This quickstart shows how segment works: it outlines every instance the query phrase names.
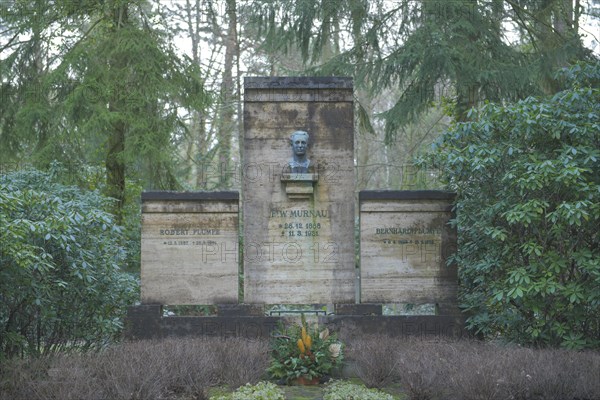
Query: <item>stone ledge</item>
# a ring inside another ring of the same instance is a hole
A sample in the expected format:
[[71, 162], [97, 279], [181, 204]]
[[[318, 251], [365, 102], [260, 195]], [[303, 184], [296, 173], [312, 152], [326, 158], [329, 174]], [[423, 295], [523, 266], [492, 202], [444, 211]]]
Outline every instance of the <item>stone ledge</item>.
[[341, 88], [346, 89], [353, 89], [353, 79], [350, 77], [244, 77], [244, 89], [263, 89], [286, 88], [328, 89], [337, 89]]
[[451, 200], [451, 201], [455, 199], [456, 193], [446, 191], [430, 190], [405, 191], [385, 190], [368, 190], [368, 191], [359, 191], [359, 201], [370, 200]]
[[353, 315], [357, 316], [370, 315], [375, 315], [382, 316], [382, 304], [335, 304], [335, 315]]
[[464, 321], [462, 317], [454, 316], [367, 316], [345, 315], [338, 315], [334, 316], [319, 317], [319, 326], [327, 326], [330, 330], [338, 333], [338, 337], [343, 341], [359, 338], [363, 335], [368, 335], [372, 334], [385, 335], [393, 337], [411, 337], [434, 338], [448, 337], [455, 338], [463, 338], [469, 336], [464, 327]]
[[163, 201], [168, 200], [184, 201], [207, 200], [228, 200], [239, 201], [239, 191], [217, 191], [213, 192], [209, 191], [185, 192], [167, 191], [148, 191], [146, 192], [142, 192], [141, 196], [142, 202], [159, 200]]
[[264, 316], [264, 307], [259, 304], [217, 304], [217, 312], [218, 316], [224, 317], [247, 316]]
[[174, 337], [198, 337], [203, 336], [226, 337], [239, 337], [249, 339], [269, 338], [272, 333], [276, 328], [282, 317], [250, 316], [214, 316], [200, 317], [196, 316], [164, 317], [155, 314], [156, 309], [149, 308], [145, 306], [136, 306], [129, 309], [125, 322], [125, 330], [124, 335], [127, 340], [135, 340], [160, 339]]
[[[249, 339], [268, 338], [285, 317], [265, 316], [213, 316], [201, 317], [193, 316], [171, 317], [161, 317], [161, 305], [143, 305], [130, 307], [125, 322], [125, 338], [131, 340], [156, 339], [171, 337], [195, 337], [204, 336], [227, 337], [240, 337]], [[317, 317], [320, 328], [328, 327], [331, 331], [336, 332], [342, 341], [355, 339], [363, 335], [376, 334], [394, 337], [407, 337], [440, 338], [444, 337], [459, 338], [471, 337], [465, 329], [463, 316], [392, 316], [370, 315], [329, 315]], [[353, 305], [349, 304], [344, 306], [361, 306], [376, 307], [381, 306], [376, 304]]]

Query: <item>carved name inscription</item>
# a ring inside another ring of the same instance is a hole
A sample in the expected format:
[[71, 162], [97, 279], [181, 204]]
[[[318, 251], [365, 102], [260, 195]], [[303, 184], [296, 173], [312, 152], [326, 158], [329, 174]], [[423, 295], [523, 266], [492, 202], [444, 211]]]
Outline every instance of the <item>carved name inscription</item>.
[[436, 193], [428, 192], [422, 193], [423, 199], [414, 198], [410, 193], [398, 192], [376, 192], [369, 196], [365, 195], [360, 202], [361, 264], [361, 302], [399, 303], [411, 303], [415, 304], [456, 302], [457, 280], [455, 266], [446, 266], [446, 259], [456, 250], [456, 240], [455, 231], [447, 224], [452, 215], [450, 197], [437, 199]]
[[[278, 304], [343, 303], [354, 302], [355, 294], [354, 214], [353, 113], [351, 78], [246, 78], [244, 110], [244, 167], [243, 191], [244, 245], [244, 301], [250, 303]], [[294, 91], [294, 97], [282, 96], [280, 90]]]
[[173, 305], [188, 304], [212, 304], [237, 302], [238, 292], [238, 264], [239, 260], [237, 200], [226, 200], [202, 199], [202, 194], [198, 194], [198, 199], [179, 202], [167, 200], [144, 200], [142, 218], [142, 240], [141, 273], [142, 283], [141, 288], [142, 302]]

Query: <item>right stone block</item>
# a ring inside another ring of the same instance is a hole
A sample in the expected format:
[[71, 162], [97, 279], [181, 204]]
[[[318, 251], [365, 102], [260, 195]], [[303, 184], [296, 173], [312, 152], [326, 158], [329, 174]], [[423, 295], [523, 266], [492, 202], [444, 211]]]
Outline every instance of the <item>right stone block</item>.
[[359, 196], [360, 218], [360, 261], [361, 303], [393, 303], [436, 304], [439, 314], [458, 314], [457, 297], [458, 282], [456, 265], [447, 265], [447, 258], [455, 253], [457, 248], [456, 231], [448, 224], [453, 215], [452, 206], [455, 194], [441, 191], [360, 191]]

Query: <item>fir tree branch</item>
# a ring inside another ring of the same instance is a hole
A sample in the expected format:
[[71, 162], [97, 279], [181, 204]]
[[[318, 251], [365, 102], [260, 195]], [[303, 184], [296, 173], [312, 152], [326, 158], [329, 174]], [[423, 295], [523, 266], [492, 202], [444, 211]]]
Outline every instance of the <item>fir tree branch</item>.
[[519, 21], [521, 21], [521, 25], [525, 28], [530, 35], [531, 40], [532, 38], [532, 43], [537, 51], [538, 49], [535, 43], [535, 39], [531, 33], [533, 31], [529, 29], [523, 19], [519, 14], [519, 11], [523, 12], [525, 14], [529, 17], [534, 21], [547, 28], [561, 39], [566, 40], [565, 36], [561, 33], [555, 29], [555, 27], [538, 18], [531, 12], [520, 6], [511, 0], [506, 0], [508, 4], [512, 7], [515, 12], [519, 17]]
[[7, 44], [0, 49], [0, 52], [2, 52], [8, 48], [9, 48], [15, 45], [23, 44], [29, 42], [27, 41], [19, 41], [15, 43], [11, 43], [19, 36], [20, 32], [18, 30], [13, 37], [7, 42]]
[[[102, 18], [98, 18], [92, 25], [82, 36], [82, 37], [75, 42], [70, 49], [69, 49], [64, 53], [67, 54], [72, 53], [90, 34], [94, 29], [102, 20]], [[60, 70], [63, 66], [64, 63], [69, 62], [69, 61], [68, 57], [63, 57], [62, 61], [60, 63], [55, 70]]]

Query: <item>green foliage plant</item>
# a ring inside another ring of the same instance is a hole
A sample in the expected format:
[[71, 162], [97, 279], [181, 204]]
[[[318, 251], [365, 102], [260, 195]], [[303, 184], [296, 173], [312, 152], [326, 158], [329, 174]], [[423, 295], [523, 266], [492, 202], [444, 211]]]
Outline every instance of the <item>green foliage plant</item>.
[[[383, 120], [386, 140], [390, 145], [409, 123], [419, 121], [434, 103], [442, 103], [454, 118], [464, 121], [470, 108], [486, 101], [514, 100], [542, 93], [551, 93], [560, 87], [552, 77], [552, 71], [570, 60], [590, 59], [578, 32], [581, 17], [586, 14], [581, 6], [559, 0], [510, 2], [492, 1], [454, 1], [438, 0], [420, 1], [400, 0], [392, 2], [381, 1], [309, 0], [252, 1], [248, 14], [265, 40], [264, 50], [278, 50], [284, 53], [299, 53], [309, 68], [306, 74], [353, 76], [356, 89], [366, 91], [372, 96], [381, 96], [385, 109], [370, 121], [357, 113], [358, 120], [372, 126]], [[516, 44], [507, 43], [504, 38], [503, 23], [515, 24]]]
[[274, 336], [272, 344], [273, 351], [271, 365], [267, 371], [274, 379], [282, 379], [289, 383], [301, 377], [310, 380], [330, 375], [333, 369], [342, 365], [343, 361], [343, 344], [337, 340], [335, 334], [331, 334], [327, 328], [319, 332], [318, 327], [310, 327], [302, 314], [301, 325], [294, 325], [287, 327], [280, 325], [279, 330]]
[[458, 253], [449, 261], [459, 263], [462, 308], [468, 313], [467, 326], [482, 336], [493, 338], [499, 336], [518, 343], [576, 348], [600, 347], [600, 123], [600, 62], [588, 64], [577, 64], [560, 72], [557, 76], [568, 88], [549, 97], [537, 98], [532, 97], [510, 104], [488, 104], [478, 110], [471, 110], [470, 122], [457, 124], [443, 135], [436, 151], [435, 160], [447, 179], [450, 189], [457, 192], [456, 217], [453, 222], [457, 226], [459, 238]]
[[211, 400], [285, 400], [284, 392], [273, 383], [269, 382], [259, 382], [255, 385], [248, 384], [241, 387], [231, 394], [213, 397], [211, 397]]
[[369, 389], [364, 386], [346, 381], [337, 380], [327, 383], [323, 400], [395, 400], [396, 397], [376, 389]]
[[138, 283], [134, 278], [119, 269], [126, 259], [126, 250], [122, 247], [123, 233], [120, 227], [114, 223], [112, 215], [104, 211], [110, 206], [110, 200], [95, 191], [84, 191], [76, 187], [60, 185], [48, 174], [32, 170], [13, 172], [0, 176], [0, 311], [0, 357], [48, 354], [55, 351], [69, 349], [98, 349], [119, 338], [126, 306], [134, 302], [138, 294]]
[[31, 2], [0, 2], [3, 41], [0, 62], [0, 96], [2, 100], [0, 111], [0, 159], [4, 162], [31, 163], [38, 168], [45, 168], [52, 160], [68, 158], [71, 162], [83, 164], [103, 163], [106, 180], [105, 193], [119, 201], [112, 203], [117, 221], [122, 224], [127, 200], [127, 180], [138, 180], [147, 189], [180, 189], [179, 171], [176, 160], [180, 159], [178, 148], [184, 138], [193, 134], [187, 123], [190, 112], [206, 111], [213, 98], [205, 88], [202, 68], [188, 57], [179, 55], [175, 48], [171, 27], [165, 25], [158, 9], [146, 0], [127, 1], [113, 0], [81, 3], [38, 0]]

